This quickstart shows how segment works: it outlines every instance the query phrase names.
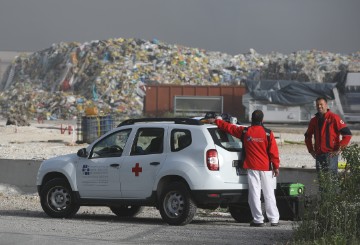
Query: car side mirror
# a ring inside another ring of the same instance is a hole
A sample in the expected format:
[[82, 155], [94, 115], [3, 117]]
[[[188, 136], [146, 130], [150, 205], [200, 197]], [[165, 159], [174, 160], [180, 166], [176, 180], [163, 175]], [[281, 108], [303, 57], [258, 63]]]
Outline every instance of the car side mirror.
[[82, 157], [87, 157], [87, 155], [86, 148], [81, 148], [83, 149], [79, 149], [77, 153], [77, 156]]

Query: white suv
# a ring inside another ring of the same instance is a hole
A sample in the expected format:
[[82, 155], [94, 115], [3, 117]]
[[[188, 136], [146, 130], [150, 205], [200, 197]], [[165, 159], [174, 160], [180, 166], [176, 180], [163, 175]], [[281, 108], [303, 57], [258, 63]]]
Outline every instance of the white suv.
[[247, 191], [248, 187], [246, 173], [239, 165], [241, 154], [242, 145], [240, 140], [220, 130], [214, 125], [203, 123], [199, 120], [186, 118], [144, 118], [126, 120], [117, 127], [96, 140], [86, 148], [80, 149], [77, 154], [70, 154], [45, 160], [41, 165], [37, 175], [37, 186], [42, 208], [49, 216], [57, 218], [70, 217], [76, 213], [80, 206], [108, 206], [118, 217], [132, 217], [139, 213], [143, 206], [154, 206], [159, 209], [163, 220], [171, 225], [184, 225], [191, 222], [196, 212], [196, 208], [213, 209], [220, 207], [229, 207], [230, 214], [238, 221], [249, 221], [249, 211], [247, 205]]

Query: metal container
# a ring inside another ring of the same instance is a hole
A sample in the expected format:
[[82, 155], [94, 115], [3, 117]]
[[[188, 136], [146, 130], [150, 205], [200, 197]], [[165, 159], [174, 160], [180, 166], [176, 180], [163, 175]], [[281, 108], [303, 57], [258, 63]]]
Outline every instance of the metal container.
[[81, 132], [82, 138], [80, 141], [84, 143], [91, 143], [102, 135], [106, 133], [111, 130], [114, 126], [114, 122], [112, 117], [110, 115], [106, 116], [83, 116], [81, 122]]
[[[242, 95], [246, 93], [246, 88], [243, 86], [205, 86], [177, 85], [149, 85], [146, 89], [146, 94], [144, 104], [144, 114], [148, 116], [161, 116], [167, 113], [174, 113], [174, 101], [175, 96], [198, 96], [203, 98], [205, 96], [222, 96], [223, 100], [223, 112], [236, 117], [240, 120], [244, 120], [245, 116], [245, 108], [242, 103]], [[198, 116], [204, 116], [202, 114]]]
[[277, 184], [276, 195], [279, 196], [296, 196], [304, 194], [305, 189], [304, 184], [300, 183], [279, 183]]

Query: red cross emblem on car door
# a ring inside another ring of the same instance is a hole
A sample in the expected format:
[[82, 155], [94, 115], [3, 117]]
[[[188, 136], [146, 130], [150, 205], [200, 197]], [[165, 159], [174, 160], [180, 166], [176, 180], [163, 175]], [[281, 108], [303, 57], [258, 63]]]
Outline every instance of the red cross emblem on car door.
[[139, 166], [139, 163], [136, 163], [135, 167], [132, 168], [132, 172], [135, 173], [135, 176], [139, 176], [139, 173], [142, 172], [142, 167]]

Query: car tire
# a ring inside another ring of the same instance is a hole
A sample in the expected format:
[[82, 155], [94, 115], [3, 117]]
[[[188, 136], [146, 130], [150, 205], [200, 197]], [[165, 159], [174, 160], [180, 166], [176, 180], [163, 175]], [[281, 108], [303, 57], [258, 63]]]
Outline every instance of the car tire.
[[229, 206], [229, 211], [231, 215], [237, 222], [242, 223], [247, 223], [251, 222], [253, 218], [252, 217], [251, 211], [249, 206], [248, 203], [240, 203], [242, 204], [233, 205]]
[[162, 219], [170, 225], [174, 225], [178, 226], [181, 225], [185, 225], [191, 222], [195, 215], [197, 207], [192, 198], [186, 185], [180, 182], [174, 182], [167, 185], [162, 192], [160, 196], [160, 203], [159, 208]]
[[66, 180], [61, 178], [57, 178], [49, 181], [43, 187], [40, 192], [40, 200], [42, 208], [47, 215], [54, 218], [68, 218], [74, 216], [81, 206], [76, 202], [75, 196], [70, 186]]
[[143, 208], [144, 207], [140, 206], [122, 205], [120, 206], [113, 206], [109, 207], [112, 212], [119, 217], [134, 217], [140, 213], [143, 209]]

